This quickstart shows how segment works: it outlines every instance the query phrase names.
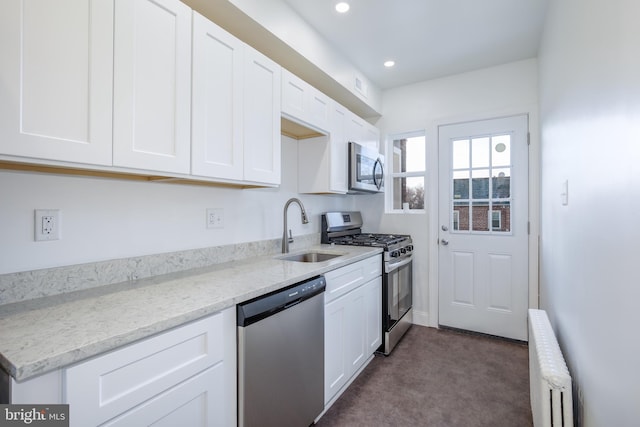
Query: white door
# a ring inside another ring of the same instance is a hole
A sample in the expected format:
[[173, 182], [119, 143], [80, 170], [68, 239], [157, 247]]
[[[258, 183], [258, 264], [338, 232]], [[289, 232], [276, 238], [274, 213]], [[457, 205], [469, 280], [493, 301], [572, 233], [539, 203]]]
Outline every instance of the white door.
[[527, 340], [528, 271], [528, 115], [510, 117], [441, 126], [439, 130], [439, 324], [519, 340]]

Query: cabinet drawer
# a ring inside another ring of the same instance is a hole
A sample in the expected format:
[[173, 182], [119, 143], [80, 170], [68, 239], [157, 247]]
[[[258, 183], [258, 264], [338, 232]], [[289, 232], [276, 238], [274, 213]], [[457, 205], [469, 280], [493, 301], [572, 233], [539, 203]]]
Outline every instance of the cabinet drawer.
[[338, 297], [347, 293], [374, 278], [382, 274], [382, 263], [380, 254], [338, 269], [328, 272], [324, 274], [327, 283], [325, 294], [325, 304]]
[[73, 423], [78, 426], [104, 422], [128, 410], [217, 363], [224, 358], [223, 321], [222, 312], [205, 319], [197, 321], [86, 361], [69, 368], [64, 371], [66, 400], [74, 410]]

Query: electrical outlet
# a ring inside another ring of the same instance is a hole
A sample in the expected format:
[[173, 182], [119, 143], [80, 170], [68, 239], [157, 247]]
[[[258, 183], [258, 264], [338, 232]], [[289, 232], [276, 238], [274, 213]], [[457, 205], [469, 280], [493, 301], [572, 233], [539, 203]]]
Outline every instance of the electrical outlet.
[[208, 229], [217, 228], [224, 228], [224, 210], [221, 208], [210, 208], [206, 210], [206, 226]]
[[34, 237], [35, 241], [41, 241], [60, 240], [60, 235], [61, 224], [60, 219], [60, 211], [56, 209], [55, 210], [49, 209], [47, 210], [35, 210], [34, 221]]

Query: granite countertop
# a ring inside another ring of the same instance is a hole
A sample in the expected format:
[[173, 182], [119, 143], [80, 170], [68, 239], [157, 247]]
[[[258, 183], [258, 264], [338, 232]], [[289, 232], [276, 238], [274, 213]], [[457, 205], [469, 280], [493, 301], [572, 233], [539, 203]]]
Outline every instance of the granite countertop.
[[138, 280], [55, 296], [0, 306], [0, 365], [19, 382], [108, 351], [217, 312], [242, 302], [380, 253], [380, 248], [348, 246], [315, 245], [300, 252], [317, 251], [334, 253], [342, 255], [324, 262], [310, 263], [288, 261], [279, 259], [283, 255], [270, 255]]

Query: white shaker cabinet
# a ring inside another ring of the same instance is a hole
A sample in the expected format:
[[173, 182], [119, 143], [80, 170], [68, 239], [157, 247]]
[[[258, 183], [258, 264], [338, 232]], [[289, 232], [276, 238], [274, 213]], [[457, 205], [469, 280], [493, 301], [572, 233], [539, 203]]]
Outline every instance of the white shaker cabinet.
[[345, 194], [348, 190], [348, 149], [347, 128], [350, 112], [343, 106], [331, 100], [330, 107], [330, 135], [298, 140], [298, 193], [330, 193]]
[[365, 260], [325, 273], [327, 284], [325, 295], [325, 409], [356, 376], [380, 345], [381, 339], [381, 301], [382, 283], [380, 254]]
[[192, 173], [196, 175], [242, 181], [244, 173], [244, 158], [242, 134], [242, 100], [244, 43], [198, 13], [193, 12], [193, 61], [192, 104]]
[[190, 173], [190, 121], [191, 87], [191, 9], [177, 0], [116, 0], [114, 48], [113, 165], [117, 166], [176, 173]]
[[0, 153], [7, 155], [97, 165], [112, 165], [112, 120], [113, 32], [114, 0], [61, 0], [57, 1], [3, 0], [0, 6], [0, 117]]
[[330, 128], [331, 112], [332, 100], [321, 92], [292, 73], [283, 68], [282, 73], [282, 113], [284, 117], [324, 133], [328, 132]]
[[78, 363], [20, 383], [10, 378], [10, 399], [12, 404], [24, 404], [38, 402], [70, 404], [70, 427], [98, 426], [136, 426], [143, 425], [172, 426], [231, 427], [237, 425], [236, 398], [236, 319], [234, 306], [212, 315]]
[[227, 180], [274, 185], [280, 184], [281, 170], [280, 105], [281, 70], [280, 66], [194, 11], [193, 55], [192, 134], [192, 153], [191, 166], [193, 175]]
[[281, 181], [281, 127], [280, 123], [281, 107], [281, 67], [276, 63], [254, 49], [247, 47], [244, 54], [243, 114], [244, 180], [275, 185], [279, 185]]
[[347, 137], [348, 141], [355, 142], [365, 146], [379, 151], [380, 147], [380, 135], [379, 131], [375, 126], [353, 113], [349, 111], [346, 129]]

